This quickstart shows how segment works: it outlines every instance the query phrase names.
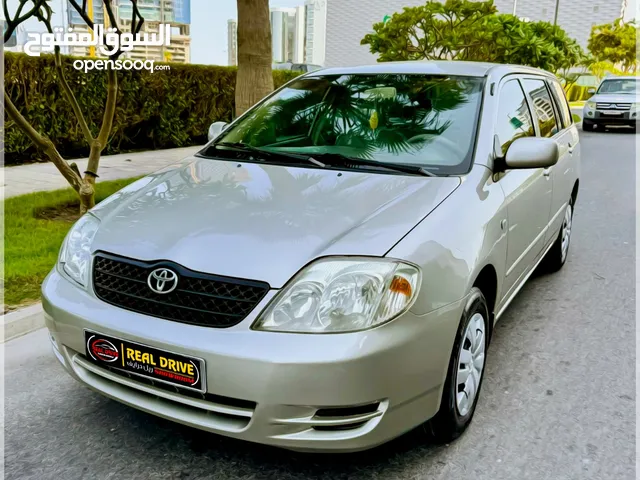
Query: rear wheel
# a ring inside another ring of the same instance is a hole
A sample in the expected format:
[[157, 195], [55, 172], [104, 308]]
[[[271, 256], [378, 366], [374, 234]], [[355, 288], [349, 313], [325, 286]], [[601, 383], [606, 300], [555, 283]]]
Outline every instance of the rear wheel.
[[564, 265], [568, 256], [572, 229], [573, 203], [573, 199], [570, 200], [566, 208], [561, 229], [553, 245], [547, 254], [543, 262], [543, 269], [551, 273], [560, 270]]
[[439, 411], [426, 425], [428, 432], [436, 442], [447, 443], [459, 437], [466, 429], [470, 423], [474, 414], [482, 383], [485, 366], [486, 351], [488, 346], [489, 318], [487, 303], [483, 294], [478, 288], [474, 287], [471, 291], [461, 321], [450, 360], [449, 367]]

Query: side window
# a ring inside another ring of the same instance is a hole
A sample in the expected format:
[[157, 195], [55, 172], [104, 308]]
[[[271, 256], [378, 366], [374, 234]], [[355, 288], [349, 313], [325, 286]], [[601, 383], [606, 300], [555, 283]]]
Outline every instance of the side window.
[[544, 80], [524, 79], [523, 84], [525, 90], [531, 99], [542, 137], [551, 137], [559, 131], [559, 126], [555, 116], [554, 106]]
[[504, 155], [512, 142], [521, 137], [535, 136], [531, 115], [526, 100], [524, 93], [520, 85], [519, 81], [514, 79], [507, 82], [501, 88], [499, 96], [498, 115], [495, 134], [497, 135]]
[[556, 101], [560, 115], [562, 119], [562, 123], [565, 128], [569, 126], [573, 123], [571, 111], [563, 89], [558, 81], [553, 80], [549, 82]]

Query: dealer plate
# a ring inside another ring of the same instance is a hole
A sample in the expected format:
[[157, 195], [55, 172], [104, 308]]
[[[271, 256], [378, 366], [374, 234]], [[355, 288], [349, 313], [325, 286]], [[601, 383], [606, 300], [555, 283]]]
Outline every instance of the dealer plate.
[[160, 382], [204, 393], [206, 389], [205, 374], [205, 362], [201, 359], [182, 355], [91, 331], [85, 330], [85, 342], [87, 358], [97, 364], [151, 379]]

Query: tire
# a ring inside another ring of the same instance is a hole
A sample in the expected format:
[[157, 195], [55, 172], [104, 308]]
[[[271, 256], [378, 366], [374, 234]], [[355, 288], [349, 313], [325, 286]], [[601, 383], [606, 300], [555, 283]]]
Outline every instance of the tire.
[[[485, 297], [479, 289], [474, 287], [471, 291], [463, 313], [452, 351], [442, 396], [440, 408], [437, 414], [425, 424], [426, 430], [432, 440], [438, 443], [448, 443], [459, 437], [471, 423], [480, 393], [486, 364], [486, 353], [489, 341], [489, 313]], [[466, 390], [460, 393], [458, 383], [463, 379], [458, 376], [461, 365], [461, 355], [464, 349], [472, 359], [475, 357], [474, 368], [467, 378], [469, 385], [475, 387], [475, 393], [470, 402]], [[476, 337], [478, 354], [473, 353], [474, 347], [468, 337], [469, 332], [473, 332], [477, 333], [482, 330], [481, 338]], [[462, 403], [458, 399], [458, 394], [462, 393]], [[475, 375], [478, 366], [480, 372]]]
[[[573, 199], [571, 198], [566, 208], [562, 226], [554, 243], [550, 250], [548, 251], [542, 264], [543, 270], [549, 273], [553, 273], [559, 271], [564, 265], [568, 256], [571, 238], [573, 211]], [[566, 239], [566, 246], [562, 246], [564, 245], [563, 239]]]
[[588, 132], [590, 132], [594, 130], [594, 124], [583, 120], [582, 126], [582, 130]]

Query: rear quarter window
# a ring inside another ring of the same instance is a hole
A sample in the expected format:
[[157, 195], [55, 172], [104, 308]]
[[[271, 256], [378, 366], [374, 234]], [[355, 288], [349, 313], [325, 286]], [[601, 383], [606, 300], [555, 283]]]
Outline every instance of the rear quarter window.
[[552, 80], [548, 82], [551, 90], [553, 94], [554, 99], [561, 117], [562, 123], [565, 128], [571, 125], [573, 122], [571, 111], [563, 89], [558, 81]]
[[527, 78], [523, 80], [523, 86], [531, 101], [539, 127], [541, 136], [544, 137], [552, 137], [561, 129], [556, 115], [556, 111], [545, 81], [541, 79], [533, 79]]

